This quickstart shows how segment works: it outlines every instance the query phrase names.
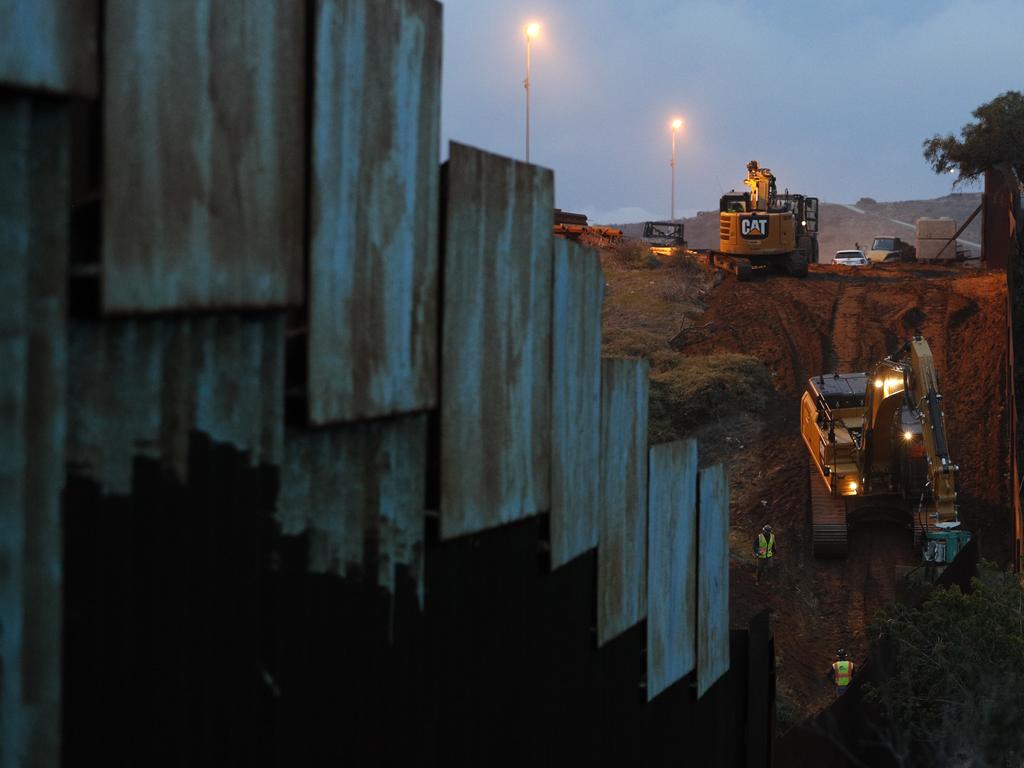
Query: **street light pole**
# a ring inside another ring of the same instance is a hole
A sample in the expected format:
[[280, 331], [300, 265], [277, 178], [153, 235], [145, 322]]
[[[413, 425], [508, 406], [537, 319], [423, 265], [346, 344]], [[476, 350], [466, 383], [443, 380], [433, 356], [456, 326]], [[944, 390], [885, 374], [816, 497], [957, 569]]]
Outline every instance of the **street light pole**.
[[671, 214], [670, 221], [675, 222], [675, 192], [676, 188], [675, 181], [676, 153], [676, 131], [682, 127], [682, 120], [677, 118], [672, 121], [671, 126], [672, 131], [671, 136], [671, 145], [672, 149], [670, 165], [671, 167]]
[[530, 56], [531, 50], [531, 41], [539, 32], [539, 25], [536, 23], [529, 23], [525, 29], [526, 43], [526, 77], [524, 81], [524, 85], [526, 96], [526, 122], [525, 145], [525, 159], [528, 164], [530, 161], [530, 88], [531, 66]]

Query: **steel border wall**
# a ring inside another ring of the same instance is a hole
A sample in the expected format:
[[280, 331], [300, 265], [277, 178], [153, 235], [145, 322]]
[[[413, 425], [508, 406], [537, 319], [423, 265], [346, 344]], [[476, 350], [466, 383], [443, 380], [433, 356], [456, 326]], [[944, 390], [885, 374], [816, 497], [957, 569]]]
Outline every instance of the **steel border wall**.
[[[437, 90], [441, 13], [435, 0], [315, 0], [289, 18], [284, 0], [265, 0], [236, 15], [211, 6], [182, 25], [158, 0], [110, 0], [75, 5], [75, 23], [36, 26], [38, 61], [15, 45], [0, 60], [0, 108], [58, 115], [57, 129], [34, 133], [29, 147], [10, 123], [0, 133], [0, 160], [32, 173], [55, 172], [48, 199], [32, 176], [0, 200], [0, 237], [18, 246], [22, 269], [7, 273], [0, 365], [14, 375], [2, 399], [12, 439], [4, 446], [4, 533], [0, 564], [16, 574], [0, 591], [0, 766], [54, 765], [96, 758], [113, 765], [168, 759], [287, 763], [312, 726], [299, 724], [310, 700], [351, 714], [351, 706], [322, 690], [317, 664], [337, 677], [350, 661], [332, 658], [332, 647], [363, 648], [382, 665], [356, 673], [388, 684], [378, 695], [419, 703], [445, 683], [423, 666], [431, 654], [414, 640], [483, 629], [448, 615], [438, 592], [474, 602], [452, 581], [432, 595], [430, 557], [458, 569], [468, 547], [486, 537], [496, 552], [526, 529], [538, 553], [509, 549], [557, 606], [576, 615], [539, 614], [523, 603], [527, 624], [582, 631], [566, 696], [598, 696], [642, 719], [677, 708], [694, 715], [746, 694], [746, 656], [726, 627], [728, 549], [708, 549], [700, 563], [666, 550], [656, 569], [673, 583], [695, 572], [693, 625], [671, 623], [657, 658], [645, 657], [648, 614], [675, 615], [675, 592], [650, 591], [649, 538], [681, 512], [672, 501], [648, 521], [647, 363], [615, 360], [606, 369], [628, 369], [629, 391], [613, 412], [594, 400], [611, 375], [570, 364], [553, 316], [578, 318], [582, 339], [600, 339], [600, 276], [595, 256], [551, 243], [552, 172], [458, 145], [444, 175], [424, 152], [401, 155], [422, 172], [411, 197], [439, 218], [415, 218], [418, 237], [398, 239], [396, 256], [430, 271], [436, 244], [444, 279], [426, 281], [430, 295], [392, 309], [394, 291], [381, 290], [355, 318], [390, 312], [439, 314], [417, 318], [422, 335], [378, 370], [394, 384], [421, 388], [414, 398], [321, 391], [308, 360], [345, 365], [308, 334], [321, 320], [336, 332], [341, 295], [329, 294], [310, 315], [310, 281], [339, 268], [392, 280], [375, 249], [334, 251], [323, 202], [363, 194], [356, 174], [316, 174], [310, 166], [355, 144], [325, 127], [350, 124], [319, 102], [317, 63], [330, 53], [344, 63], [338, 75], [375, 115], [373, 83], [417, 56], [425, 74], [401, 98], [425, 97], [421, 119], [380, 134], [378, 141], [426, 146], [438, 133]], [[635, 470], [618, 496], [598, 482], [591, 511], [601, 522], [550, 557], [551, 514], [561, 531], [576, 523], [551, 501], [552, 411], [566, 405], [549, 397], [555, 381], [570, 402], [591, 402], [589, 432], [574, 436], [601, 445], [593, 472], [607, 478], [613, 460]], [[388, 31], [398, 43], [363, 68], [345, 36], [319, 26], [335, 7]], [[360, 200], [359, 215], [382, 238], [395, 199], [383, 193]], [[724, 540], [729, 522], [723, 473], [720, 478], [711, 540]], [[253, 264], [222, 236], [230, 221], [260, 255]], [[265, 109], [251, 125], [232, 104], [249, 91]], [[531, 471], [487, 475], [511, 448]], [[659, 475], [692, 471], [691, 457], [664, 455]], [[500, 641], [478, 663], [489, 669], [515, 649]], [[478, 384], [488, 358], [491, 387], [454, 388], [458, 375]], [[292, 366], [290, 340], [299, 339], [307, 357]], [[575, 591], [558, 593], [560, 574], [572, 571]], [[650, 755], [669, 745], [651, 725]], [[635, 425], [630, 444], [616, 442], [625, 421]], [[562, 296], [558, 280], [590, 287]], [[200, 180], [192, 191], [156, 181]], [[691, 670], [692, 642], [698, 650], [697, 694]], [[291, 397], [305, 398], [306, 410], [287, 411]], [[137, 197], [131, 193], [133, 177], [150, 181]], [[81, 173], [99, 183], [82, 197]], [[96, 242], [71, 238], [82, 223]], [[406, 317], [373, 330], [410, 327]], [[604, 438], [597, 440], [595, 414], [605, 419]], [[598, 605], [620, 606], [598, 622]], [[96, 125], [74, 119], [84, 105]], [[129, 738], [117, 739], [117, 723], [130, 725]], [[472, 462], [475, 483], [458, 480]], [[730, 678], [730, 649], [741, 665]], [[143, 223], [129, 211], [144, 202]], [[386, 697], [367, 710], [384, 714]], [[437, 756], [456, 746], [434, 743]], [[59, 58], [70, 50], [77, 69]]]

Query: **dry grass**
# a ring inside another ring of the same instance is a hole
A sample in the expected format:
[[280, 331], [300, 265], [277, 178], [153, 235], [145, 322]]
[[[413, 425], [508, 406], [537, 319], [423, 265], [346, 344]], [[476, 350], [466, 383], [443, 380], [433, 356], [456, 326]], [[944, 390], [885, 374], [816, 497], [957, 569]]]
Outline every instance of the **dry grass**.
[[607, 253], [621, 266], [631, 269], [656, 269], [661, 267], [661, 263], [657, 256], [653, 255], [646, 244], [640, 240], [624, 238], [605, 248]]
[[686, 436], [704, 424], [715, 422], [742, 414], [763, 414], [773, 388], [767, 370], [761, 361], [749, 355], [726, 353], [692, 357], [672, 353], [676, 358], [676, 365], [651, 372], [650, 429], [652, 442], [660, 442]]
[[639, 240], [625, 240], [603, 250], [607, 286], [604, 314], [604, 335], [603, 352], [605, 356], [649, 359], [651, 368], [649, 435], [652, 444], [695, 435], [701, 428], [731, 420], [737, 416], [762, 413], [773, 389], [767, 370], [761, 362], [748, 355], [722, 353], [705, 356], [687, 356], [671, 348], [669, 342], [683, 325], [690, 324], [700, 317], [704, 309], [703, 297], [715, 282], [716, 276], [683, 256], [654, 257]]

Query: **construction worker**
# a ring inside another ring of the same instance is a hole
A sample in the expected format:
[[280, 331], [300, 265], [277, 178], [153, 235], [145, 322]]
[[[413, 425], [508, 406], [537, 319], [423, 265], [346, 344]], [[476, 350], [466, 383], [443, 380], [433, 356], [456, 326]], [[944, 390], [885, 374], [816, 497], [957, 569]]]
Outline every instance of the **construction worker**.
[[765, 524], [753, 543], [753, 550], [756, 561], [756, 568], [755, 583], [759, 585], [762, 575], [771, 565], [773, 559], [778, 551], [775, 537], [772, 528], [769, 524]]
[[846, 651], [841, 648], [836, 652], [837, 660], [832, 664], [828, 675], [829, 679], [835, 687], [835, 696], [838, 697], [843, 695], [846, 691], [851, 681], [855, 671], [855, 664], [847, 659]]

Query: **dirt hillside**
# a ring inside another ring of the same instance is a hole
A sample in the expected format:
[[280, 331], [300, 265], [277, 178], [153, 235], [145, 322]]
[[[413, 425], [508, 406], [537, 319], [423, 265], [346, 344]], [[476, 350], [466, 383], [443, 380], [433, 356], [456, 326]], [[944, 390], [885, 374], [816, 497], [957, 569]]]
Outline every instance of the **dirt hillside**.
[[[1005, 381], [1005, 276], [963, 267], [900, 265], [860, 269], [814, 265], [804, 281], [769, 273], [747, 283], [686, 264], [642, 258], [627, 246], [602, 253], [606, 277], [605, 354], [646, 356], [652, 360], [651, 441], [698, 435], [703, 464], [724, 460], [729, 469], [731, 494], [731, 614], [736, 627], [767, 606], [776, 632], [781, 721], [811, 714], [828, 703], [830, 692], [824, 676], [836, 647], [844, 646], [859, 660], [866, 653], [865, 627], [880, 607], [894, 600], [897, 585], [896, 566], [914, 566], [918, 561], [908, 529], [877, 524], [851, 529], [850, 556], [843, 562], [817, 561], [810, 554], [808, 459], [798, 431], [799, 398], [810, 375], [838, 369], [865, 370], [920, 329], [931, 345], [938, 366], [953, 459], [961, 465], [960, 508], [964, 527], [978, 536], [983, 556], [1004, 563], [1009, 556], [1008, 469], [1008, 420], [1003, 404]], [[751, 541], [763, 522], [771, 522], [777, 532], [780, 558], [768, 584], [754, 585]], [[686, 407], [696, 400], [703, 410]]]

